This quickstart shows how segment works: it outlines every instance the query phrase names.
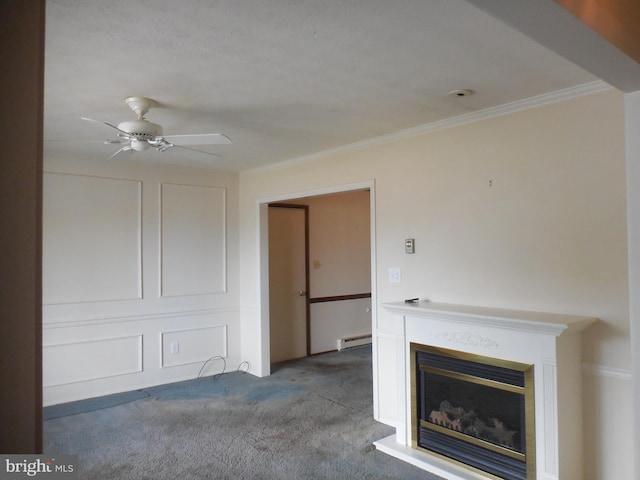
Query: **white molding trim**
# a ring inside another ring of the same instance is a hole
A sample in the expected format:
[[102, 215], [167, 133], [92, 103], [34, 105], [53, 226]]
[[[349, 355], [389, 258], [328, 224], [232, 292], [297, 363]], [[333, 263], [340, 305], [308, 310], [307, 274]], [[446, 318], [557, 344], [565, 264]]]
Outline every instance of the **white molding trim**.
[[[395, 302], [381, 305], [391, 312], [401, 315], [420, 316], [428, 315], [429, 319], [435, 319], [455, 322], [456, 326], [461, 325], [472, 325], [505, 329], [540, 334], [559, 336], [566, 331], [580, 331], [597, 319], [591, 317], [528, 311], [448, 304], [424, 301], [417, 303]], [[447, 332], [442, 332], [442, 338], [448, 339]], [[452, 332], [454, 336], [458, 332]]]
[[81, 177], [96, 180], [100, 180], [124, 182], [131, 182], [137, 184], [137, 204], [136, 208], [137, 216], [137, 246], [136, 251], [137, 257], [136, 261], [137, 273], [137, 291], [135, 296], [129, 296], [117, 298], [75, 300], [52, 301], [48, 302], [43, 299], [42, 306], [49, 307], [89, 304], [89, 303], [112, 302], [139, 301], [144, 299], [143, 282], [143, 181], [135, 178], [118, 177], [105, 175], [97, 175], [69, 172], [47, 171], [43, 171], [42, 175], [43, 183], [47, 175], [54, 176]]
[[241, 312], [254, 313], [254, 314], [259, 312], [260, 310], [259, 306], [258, 306], [254, 304], [241, 304], [238, 308]]
[[[228, 234], [228, 191], [227, 187], [221, 186], [202, 185], [185, 183], [163, 182], [158, 182], [157, 186], [158, 190], [158, 229], [157, 233], [158, 237], [158, 258], [157, 258], [159, 273], [157, 280], [157, 294], [159, 298], [172, 298], [189, 297], [207, 295], [219, 295], [228, 293], [228, 268], [227, 264], [228, 256], [228, 242], [227, 238]], [[222, 230], [221, 234], [222, 242], [222, 272], [221, 270], [222, 281], [221, 290], [202, 292], [171, 294], [164, 293], [165, 287], [164, 288], [165, 269], [164, 262], [165, 244], [164, 231], [165, 223], [164, 216], [165, 200], [164, 196], [165, 192], [165, 187], [183, 187], [219, 190], [222, 192], [222, 203], [221, 207], [222, 221]]]
[[519, 100], [510, 103], [433, 122], [392, 133], [371, 138], [334, 148], [268, 165], [246, 170], [240, 173], [247, 174], [256, 174], [294, 166], [353, 152], [400, 140], [462, 125], [528, 109], [606, 90], [613, 89], [610, 85], [602, 81], [595, 81], [584, 84], [535, 96], [527, 99]]
[[267, 197], [259, 198], [255, 201], [258, 205], [271, 203], [275, 202], [293, 200], [297, 199], [324, 195], [344, 193], [369, 189], [371, 192], [375, 187], [375, 179], [371, 179], [353, 183], [333, 185], [309, 190], [279, 194]]
[[[228, 324], [218, 325], [181, 329], [161, 331], [159, 336], [160, 360], [159, 366], [161, 369], [172, 368], [178, 366], [190, 365], [192, 364], [203, 363], [203, 368], [209, 360], [217, 357], [221, 357], [227, 360], [229, 356], [228, 347]], [[221, 331], [222, 346], [222, 350], [219, 355], [213, 355], [209, 352], [201, 357], [186, 359], [188, 360], [170, 362], [171, 354], [168, 356], [166, 355], [165, 342], [170, 335], [195, 333], [200, 332], [204, 335], [206, 331], [214, 332], [215, 331]]]
[[[143, 334], [130, 335], [114, 337], [101, 337], [83, 340], [61, 343], [45, 344], [42, 348], [44, 353], [51, 350], [68, 347], [73, 348], [74, 346], [96, 344], [105, 344], [110, 342], [114, 342], [131, 340], [135, 340], [135, 349], [132, 353], [136, 360], [136, 364], [134, 368], [127, 368], [119, 370], [114, 370], [91, 375], [85, 374], [73, 379], [69, 378], [61, 382], [53, 383], [45, 378], [43, 380], [43, 388], [48, 388], [81, 383], [109, 378], [118, 377], [126, 375], [142, 373], [144, 371], [143, 348]], [[74, 375], [77, 372], [73, 371]]]
[[239, 312], [240, 306], [234, 306], [232, 307], [222, 307], [209, 309], [177, 311], [161, 313], [137, 314], [95, 317], [91, 318], [83, 318], [76, 320], [71, 320], [49, 321], [43, 324], [43, 329], [51, 329], [95, 325], [104, 325], [116, 323], [138, 321], [146, 321], [170, 318], [178, 318], [186, 316], [200, 316]]
[[589, 363], [583, 363], [582, 366], [583, 374], [586, 374], [595, 376], [615, 379], [629, 381], [633, 380], [633, 373], [631, 369], [624, 369]]
[[558, 458], [558, 414], [557, 407], [558, 391], [556, 387], [557, 383], [557, 368], [555, 360], [552, 364], [547, 363], [545, 359], [542, 366], [543, 370], [543, 387], [544, 417], [543, 419], [545, 427], [543, 432], [545, 448], [545, 461], [544, 465], [545, 469], [543, 473], [550, 478], [558, 478], [558, 469], [559, 465]]

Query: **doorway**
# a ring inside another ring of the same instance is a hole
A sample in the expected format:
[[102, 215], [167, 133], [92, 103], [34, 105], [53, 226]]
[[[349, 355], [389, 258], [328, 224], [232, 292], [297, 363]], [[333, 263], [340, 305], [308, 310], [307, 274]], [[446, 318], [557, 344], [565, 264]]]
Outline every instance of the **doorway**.
[[[274, 198], [260, 202], [261, 283], [263, 287], [261, 301], [262, 323], [262, 375], [269, 375], [273, 364], [283, 360], [282, 351], [292, 358], [345, 348], [340, 341], [349, 338], [371, 337], [376, 316], [375, 306], [375, 263], [374, 186], [372, 181], [350, 185], [354, 188], [337, 188], [327, 191], [306, 192], [294, 196]], [[301, 321], [283, 332], [279, 308], [272, 305], [276, 291], [284, 287], [286, 283], [274, 279], [272, 270], [281, 268], [271, 249], [274, 243], [288, 251], [289, 258], [294, 250], [283, 237], [290, 227], [274, 232], [273, 215], [295, 216], [295, 207], [308, 209], [307, 269], [304, 289], [292, 284], [286, 286], [286, 293], [291, 301], [299, 301], [298, 312], [302, 310], [300, 300], [306, 301], [305, 323], [306, 332], [306, 352], [302, 351], [300, 334], [293, 352], [282, 343], [295, 332], [300, 332]]]

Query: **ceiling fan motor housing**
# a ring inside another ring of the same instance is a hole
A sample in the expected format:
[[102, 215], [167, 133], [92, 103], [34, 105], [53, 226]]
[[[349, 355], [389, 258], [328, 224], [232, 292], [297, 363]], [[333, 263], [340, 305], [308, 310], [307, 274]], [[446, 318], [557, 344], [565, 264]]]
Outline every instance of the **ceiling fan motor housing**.
[[162, 127], [155, 123], [144, 120], [133, 120], [129, 121], [126, 121], [119, 123], [117, 128], [125, 132], [129, 133], [130, 136], [138, 140], [145, 140], [143, 141], [153, 140], [157, 137], [162, 135]]

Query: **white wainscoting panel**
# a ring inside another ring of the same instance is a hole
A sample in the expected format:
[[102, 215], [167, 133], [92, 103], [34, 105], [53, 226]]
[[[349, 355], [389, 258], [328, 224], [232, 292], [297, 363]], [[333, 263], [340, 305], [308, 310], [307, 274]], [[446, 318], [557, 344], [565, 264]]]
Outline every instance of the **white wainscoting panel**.
[[227, 325], [219, 325], [210, 327], [180, 330], [176, 331], [167, 331], [161, 333], [161, 341], [162, 357], [161, 364], [162, 368], [177, 366], [201, 362], [203, 363], [214, 356], [227, 357]]
[[134, 299], [142, 298], [141, 262], [141, 201], [142, 183], [138, 181], [69, 174], [45, 173], [43, 184], [43, 304], [59, 304]]
[[116, 338], [96, 339], [78, 342], [43, 346], [43, 375], [45, 387], [55, 386], [128, 374], [142, 372], [143, 367], [142, 356], [142, 334]]
[[390, 426], [403, 428], [399, 425], [398, 412], [399, 405], [397, 384], [404, 382], [404, 378], [399, 378], [401, 369], [397, 362], [402, 353], [398, 351], [401, 342], [396, 335], [389, 334], [378, 332], [376, 336], [376, 347], [378, 354], [373, 360], [374, 365], [375, 383], [377, 387], [376, 400], [377, 411], [374, 413], [376, 420]]
[[160, 284], [161, 296], [197, 295], [222, 293], [226, 292], [226, 189], [221, 187], [212, 187], [189, 185], [161, 184], [161, 279]]
[[585, 412], [584, 421], [585, 454], [584, 459], [585, 470], [584, 480], [621, 479], [634, 479], [632, 458], [637, 455], [637, 448], [634, 444], [633, 424], [630, 420], [638, 409], [633, 400], [633, 381], [631, 369], [615, 368], [599, 364], [583, 363], [584, 407]]

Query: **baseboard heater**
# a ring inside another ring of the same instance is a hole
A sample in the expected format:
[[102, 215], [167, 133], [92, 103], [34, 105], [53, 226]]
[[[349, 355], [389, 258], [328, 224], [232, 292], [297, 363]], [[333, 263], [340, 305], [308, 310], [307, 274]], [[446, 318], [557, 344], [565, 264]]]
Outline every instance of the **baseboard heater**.
[[372, 334], [366, 334], [364, 335], [359, 335], [341, 338], [337, 339], [337, 350], [341, 351], [345, 349], [370, 344], [372, 343]]

